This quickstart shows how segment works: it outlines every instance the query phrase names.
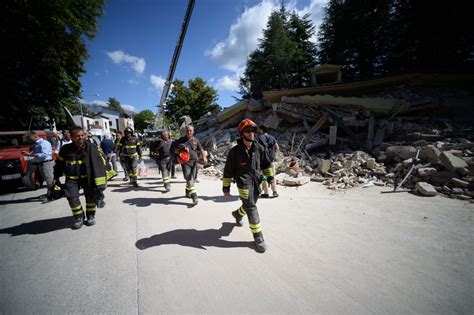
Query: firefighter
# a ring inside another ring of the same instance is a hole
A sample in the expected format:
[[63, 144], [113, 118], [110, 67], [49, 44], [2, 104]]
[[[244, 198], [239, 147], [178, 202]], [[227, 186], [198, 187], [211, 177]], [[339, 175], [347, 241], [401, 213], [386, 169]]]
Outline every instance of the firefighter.
[[171, 145], [170, 134], [168, 131], [164, 131], [161, 135], [161, 141], [150, 147], [150, 154], [155, 160], [158, 166], [163, 178], [163, 182], [166, 192], [170, 192], [170, 176], [171, 168], [173, 167], [171, 153], [170, 149]]
[[128, 175], [130, 182], [134, 187], [138, 187], [137, 178], [137, 169], [139, 160], [143, 160], [140, 141], [137, 137], [133, 136], [133, 132], [132, 128], [128, 127], [124, 129], [124, 137], [120, 141], [117, 146], [117, 152], [121, 159], [123, 159], [125, 166], [125, 171]]
[[238, 126], [238, 129], [241, 139], [238, 140], [237, 145], [230, 150], [225, 164], [223, 180], [223, 192], [225, 196], [230, 196], [230, 188], [232, 181], [236, 182], [242, 204], [238, 209], [232, 212], [238, 226], [243, 226], [243, 217], [247, 214], [249, 223], [255, 242], [257, 251], [262, 253], [266, 251], [267, 247], [264, 240], [260, 224], [260, 220], [256, 203], [261, 191], [261, 185], [263, 176], [273, 176], [271, 162], [263, 147], [257, 143], [255, 134], [258, 126], [251, 120], [245, 117]]
[[195, 185], [197, 174], [197, 170], [198, 150], [202, 155], [203, 163], [207, 165], [207, 153], [202, 147], [200, 143], [194, 136], [194, 127], [190, 125], [185, 127], [185, 135], [176, 141], [174, 142], [172, 151], [176, 156], [179, 163], [181, 164], [184, 178], [186, 181], [186, 187], [185, 194], [187, 198], [192, 198], [194, 206], [198, 204], [197, 192]]
[[105, 162], [98, 149], [95, 145], [88, 142], [84, 131], [81, 127], [73, 127], [70, 132], [72, 143], [64, 145], [61, 149], [56, 160], [54, 171], [54, 183], [59, 184], [59, 178], [64, 174], [66, 178], [64, 186], [64, 193], [68, 200], [73, 215], [75, 219], [72, 229], [80, 229], [84, 222], [84, 212], [79, 197], [79, 190], [83, 188], [86, 201], [86, 216], [87, 220], [85, 224], [91, 226], [96, 223], [95, 215], [97, 202], [103, 202], [103, 192], [106, 186], [106, 171]]

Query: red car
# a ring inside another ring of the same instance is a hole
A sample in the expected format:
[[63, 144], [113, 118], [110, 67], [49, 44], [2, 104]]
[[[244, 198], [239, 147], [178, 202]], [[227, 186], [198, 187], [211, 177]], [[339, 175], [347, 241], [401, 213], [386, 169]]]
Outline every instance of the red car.
[[[21, 151], [33, 151], [34, 143], [24, 141], [23, 136], [27, 131], [2, 131], [0, 134], [0, 186], [12, 188], [23, 187], [29, 190], [35, 190], [42, 186], [43, 179], [39, 171], [34, 163], [30, 163], [31, 157], [22, 155]], [[52, 144], [53, 150], [53, 158], [56, 158], [55, 151], [59, 141], [58, 135], [52, 131], [34, 130], [38, 135]]]

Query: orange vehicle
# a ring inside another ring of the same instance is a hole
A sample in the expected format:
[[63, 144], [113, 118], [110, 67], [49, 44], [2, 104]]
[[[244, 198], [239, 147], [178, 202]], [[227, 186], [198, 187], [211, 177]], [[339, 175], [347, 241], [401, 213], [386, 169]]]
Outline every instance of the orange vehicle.
[[[43, 179], [35, 163], [30, 162], [31, 157], [22, 155], [21, 151], [33, 151], [34, 143], [25, 141], [22, 136], [28, 131], [2, 131], [0, 134], [0, 186], [2, 189], [6, 187], [13, 188], [24, 187], [29, 190], [34, 190], [40, 188], [43, 182]], [[53, 159], [57, 158], [55, 153], [59, 140], [59, 136], [53, 131], [35, 130], [37, 135], [50, 142], [53, 150]]]

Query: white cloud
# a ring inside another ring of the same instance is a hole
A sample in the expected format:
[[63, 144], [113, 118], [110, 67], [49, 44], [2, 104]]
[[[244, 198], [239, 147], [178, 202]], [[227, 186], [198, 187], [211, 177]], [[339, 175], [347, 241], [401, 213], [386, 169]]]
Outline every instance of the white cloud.
[[145, 59], [134, 56], [132, 56], [122, 51], [118, 50], [116, 51], [110, 52], [106, 52], [107, 55], [114, 63], [119, 64], [125, 63], [129, 65], [138, 75], [142, 75], [145, 69], [146, 65]]
[[215, 86], [216, 90], [225, 90], [232, 91], [234, 92], [239, 90], [239, 77], [234, 75], [235, 76], [231, 76], [225, 75], [218, 80]]
[[122, 108], [126, 111], [130, 112], [134, 112], [136, 111], [134, 106], [131, 105], [121, 104]]
[[[239, 78], [242, 74], [245, 67], [248, 55], [258, 47], [258, 39], [264, 37], [262, 32], [266, 27], [268, 18], [272, 12], [279, 9], [280, 1], [274, 0], [263, 0], [258, 4], [245, 10], [230, 27], [229, 33], [227, 38], [217, 43], [210, 49], [205, 52], [205, 56], [210, 56], [212, 60], [218, 64], [220, 68], [233, 72], [233, 74], [224, 76], [218, 79], [215, 85], [216, 89], [233, 91], [235, 92], [239, 90]], [[327, 4], [328, 0], [313, 0], [305, 7], [300, 10], [297, 9], [298, 0], [293, 0], [286, 3], [287, 10], [291, 12], [296, 11], [301, 17], [305, 14], [310, 14], [310, 18], [317, 30], [311, 39], [316, 43], [316, 35], [324, 15], [323, 7]]]
[[162, 76], [150, 75], [150, 81], [153, 86], [155, 90], [163, 90], [164, 86], [166, 81]]
[[278, 8], [278, 4], [274, 1], [270, 0], [264, 0], [260, 3], [252, 7], [246, 9], [242, 14], [231, 26], [228, 37], [224, 40], [219, 42], [213, 47], [205, 52], [205, 56], [209, 56], [222, 68], [231, 71], [236, 71], [240, 68], [245, 65], [248, 54], [257, 48], [258, 44], [258, 38], [262, 37], [262, 31], [266, 26], [268, 18], [272, 11]]
[[89, 104], [94, 105], [102, 106], [103, 107], [107, 107], [107, 105], [108, 107], [107, 102], [98, 100], [93, 100], [95, 101], [89, 102]]
[[129, 80], [128, 81], [128, 82], [130, 85], [135, 86], [139, 84], [139, 82], [135, 80], [131, 79]]

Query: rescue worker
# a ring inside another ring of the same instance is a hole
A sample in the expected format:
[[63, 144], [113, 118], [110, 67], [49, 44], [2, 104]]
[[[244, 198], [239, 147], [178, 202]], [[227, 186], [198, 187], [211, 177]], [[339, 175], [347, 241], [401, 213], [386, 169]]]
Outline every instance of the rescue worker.
[[[272, 163], [272, 169], [273, 175], [275, 172], [274, 162], [276, 153], [279, 151], [279, 146], [276, 140], [272, 135], [268, 134], [268, 128], [264, 125], [259, 125], [260, 133], [257, 137], [257, 142], [263, 146], [267, 155]], [[269, 198], [268, 189], [268, 185], [269, 183], [273, 192], [273, 197], [275, 198], [279, 196], [278, 191], [277, 193], [276, 183], [273, 176], [268, 176], [270, 177], [265, 177], [262, 184], [264, 193], [261, 194], [260, 198]]]
[[55, 183], [59, 184], [59, 178], [64, 174], [66, 178], [64, 186], [64, 193], [67, 198], [75, 220], [72, 229], [80, 229], [84, 222], [84, 212], [79, 197], [79, 190], [83, 188], [86, 201], [86, 216], [87, 220], [85, 224], [91, 226], [96, 223], [95, 215], [97, 202], [101, 201], [103, 204], [103, 192], [106, 186], [106, 171], [105, 162], [97, 147], [86, 140], [86, 135], [81, 127], [73, 127], [70, 132], [72, 143], [64, 145], [59, 152], [54, 170], [54, 179]]
[[[202, 147], [199, 141], [194, 136], [194, 127], [190, 125], [185, 127], [185, 135], [174, 142], [173, 153], [176, 154], [178, 162], [182, 165], [183, 176], [186, 181], [186, 185], [185, 196], [188, 198], [192, 198], [194, 206], [198, 204], [197, 191], [196, 192], [195, 182], [197, 175], [198, 167], [197, 163], [198, 159], [198, 150], [202, 155], [203, 163], [207, 165], [207, 152]], [[187, 157], [186, 160], [181, 159], [184, 153]]]
[[129, 181], [128, 173], [127, 173], [124, 161], [123, 160], [118, 154], [118, 146], [120, 142], [123, 137], [123, 133], [120, 131], [119, 130], [116, 134], [116, 138], [114, 143], [113, 152], [115, 153], [116, 157], [116, 159], [118, 159], [124, 173], [124, 176], [123, 181], [125, 182]]
[[223, 181], [223, 192], [225, 196], [230, 196], [230, 188], [232, 181], [236, 182], [242, 204], [238, 209], [232, 212], [238, 226], [243, 226], [243, 217], [247, 214], [249, 223], [255, 242], [257, 251], [262, 253], [266, 251], [267, 247], [264, 240], [260, 224], [260, 220], [256, 203], [260, 194], [263, 175], [268, 176], [273, 176], [271, 166], [271, 162], [262, 146], [256, 142], [256, 135], [257, 125], [251, 120], [245, 117], [238, 126], [238, 131], [241, 137], [238, 141], [236, 146], [229, 151], [224, 170]]
[[134, 187], [138, 187], [137, 176], [137, 169], [139, 160], [143, 160], [141, 149], [141, 144], [138, 138], [134, 136], [132, 128], [128, 127], [124, 131], [124, 137], [120, 141], [117, 146], [117, 153], [124, 162], [125, 166], [125, 172], [127, 172], [130, 182]]
[[170, 192], [170, 174], [172, 166], [171, 147], [170, 133], [168, 131], [164, 131], [161, 135], [161, 141], [152, 143], [154, 144], [150, 146], [150, 156], [154, 159], [157, 164], [162, 175], [164, 185], [166, 192]]

